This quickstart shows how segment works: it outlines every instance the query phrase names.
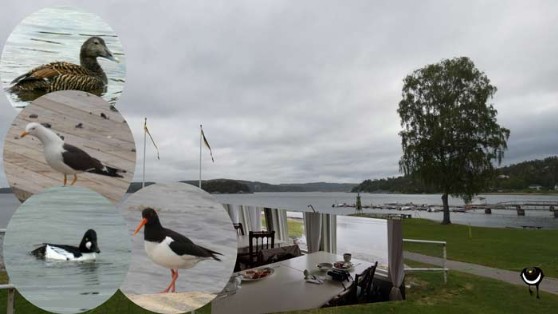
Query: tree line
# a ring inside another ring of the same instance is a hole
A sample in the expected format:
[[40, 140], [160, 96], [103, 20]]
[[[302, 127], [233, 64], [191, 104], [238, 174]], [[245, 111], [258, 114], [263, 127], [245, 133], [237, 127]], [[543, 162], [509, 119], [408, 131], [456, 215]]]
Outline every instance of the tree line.
[[[522, 192], [545, 191], [555, 191], [555, 187], [558, 182], [558, 155], [540, 160], [527, 161], [503, 167], [496, 169], [487, 188], [482, 191], [483, 193], [500, 192]], [[370, 192], [403, 193], [407, 194], [414, 193], [418, 194], [427, 193], [438, 193], [442, 192], [433, 186], [429, 186], [425, 184], [420, 180], [411, 176], [400, 176], [373, 180], [368, 179], [353, 188], [351, 192]]]

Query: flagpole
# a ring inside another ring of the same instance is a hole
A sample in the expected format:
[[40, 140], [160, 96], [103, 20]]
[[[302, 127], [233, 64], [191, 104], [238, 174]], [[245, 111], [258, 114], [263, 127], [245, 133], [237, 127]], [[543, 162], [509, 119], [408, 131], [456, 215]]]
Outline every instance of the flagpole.
[[146, 160], [145, 162], [146, 156], [146, 132], [147, 134], [146, 123], [147, 119], [145, 116], [144, 125], [144, 138], [143, 157], [143, 165], [142, 184], [142, 188], [144, 188], [145, 184], [145, 166]]
[[200, 123], [200, 144], [199, 161], [199, 187], [201, 190], [201, 185], [202, 167], [202, 126]]

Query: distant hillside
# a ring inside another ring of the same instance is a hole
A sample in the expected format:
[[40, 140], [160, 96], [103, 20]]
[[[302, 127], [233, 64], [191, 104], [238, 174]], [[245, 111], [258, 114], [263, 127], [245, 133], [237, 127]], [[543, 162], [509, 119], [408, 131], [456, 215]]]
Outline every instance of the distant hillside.
[[[247, 193], [251, 193], [249, 186], [239, 181], [227, 179], [216, 179], [214, 180], [210, 180], [202, 181], [202, 189], [209, 193], [228, 194]], [[181, 181], [181, 182], [194, 185], [195, 186], [199, 186], [199, 181]]]
[[[543, 160], [537, 160], [522, 162], [497, 169], [489, 190], [482, 192], [513, 192], [556, 191], [558, 182], [558, 156], [547, 158]], [[359, 191], [366, 192], [411, 193], [440, 193], [436, 189], [426, 186], [416, 179], [406, 176], [402, 176], [385, 179], [366, 180], [352, 189], [353, 192]]]
[[317, 182], [311, 183], [289, 184], [279, 184], [277, 185], [259, 182], [249, 181], [245, 181], [239, 180], [239, 182], [243, 183], [249, 186], [252, 192], [350, 192], [352, 188], [358, 184], [354, 183], [335, 183]]
[[[358, 184], [336, 183], [327, 183], [323, 182], [296, 184], [280, 184], [276, 185], [267, 183], [241, 180], [221, 179], [215, 179], [213, 180], [202, 180], [202, 189], [210, 193], [242, 193], [265, 192], [351, 192], [349, 191]], [[128, 193], [133, 193], [141, 188], [141, 182], [133, 182], [128, 190]], [[181, 182], [197, 186], [198, 186], [198, 180], [186, 180]], [[153, 182], [146, 182], [146, 186], [153, 184]]]
[[502, 190], [530, 190], [534, 189], [543, 190], [555, 190], [555, 188], [558, 183], [558, 155], [541, 160], [528, 161], [500, 168], [497, 174], [500, 176], [499, 180], [496, 180], [494, 185], [495, 189]]

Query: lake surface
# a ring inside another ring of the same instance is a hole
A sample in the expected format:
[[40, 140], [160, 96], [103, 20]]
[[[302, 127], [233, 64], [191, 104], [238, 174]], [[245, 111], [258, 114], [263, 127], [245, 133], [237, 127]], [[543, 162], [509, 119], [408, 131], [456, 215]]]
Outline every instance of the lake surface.
[[[12, 217], [4, 241], [4, 258], [5, 266], [11, 281], [25, 298], [37, 306], [46, 310], [62, 313], [74, 313], [97, 307], [113, 295], [121, 284], [128, 270], [130, 258], [130, 241], [124, 221], [118, 211], [110, 201], [93, 191], [83, 188], [56, 187], [33, 196], [22, 205]], [[48, 261], [36, 258], [28, 253], [43, 242], [74, 245], [78, 246], [86, 230], [91, 228], [96, 231], [100, 253], [95, 261], [89, 262]]]
[[[355, 204], [357, 193], [329, 192], [275, 192], [273, 193], [234, 194], [225, 194], [215, 195], [219, 201], [226, 204], [243, 205], [276, 208], [298, 211], [312, 211], [309, 205], [319, 212], [341, 215], [348, 215], [356, 212], [354, 208], [332, 207], [333, 204]], [[469, 224], [473, 226], [496, 227], [520, 227], [526, 225], [547, 228], [558, 229], [558, 219], [553, 218], [553, 212], [541, 210], [526, 210], [526, 216], [518, 216], [514, 210], [498, 210], [492, 209], [492, 215], [487, 215], [481, 210], [470, 211], [466, 213], [451, 213], [450, 219], [454, 223]], [[406, 203], [437, 205], [442, 206], [441, 195], [425, 194], [361, 194], [362, 205], [381, 205], [391, 203], [407, 204]], [[558, 195], [479, 195], [485, 197], [488, 204], [512, 201], [558, 201]], [[363, 213], [397, 214], [401, 213], [410, 214], [414, 217], [441, 221], [443, 216], [441, 212], [431, 213], [423, 211], [404, 211], [381, 209], [363, 209]], [[449, 198], [450, 205], [457, 206], [465, 205], [460, 198]]]
[[[101, 97], [114, 106], [123, 91], [125, 80], [125, 57], [121, 43], [114, 31], [97, 15], [69, 7], [50, 7], [38, 11], [25, 18], [14, 30], [5, 43], [0, 64], [0, 77], [4, 88], [9, 87], [12, 80], [16, 77], [27, 72], [37, 66], [56, 61], [64, 61], [79, 64], [79, 55], [81, 46], [85, 40], [92, 36], [99, 36], [103, 38], [110, 51], [119, 59], [119, 63], [101, 58], [98, 59], [108, 78], [107, 91]], [[6, 93], [13, 106], [18, 108], [25, 107], [29, 102], [23, 101], [13, 94]]]
[[[347, 215], [355, 212], [354, 208], [331, 208], [332, 204], [346, 203], [351, 204], [356, 201], [356, 193], [333, 193], [307, 192], [305, 193], [267, 193], [220, 195], [213, 195], [221, 203], [261, 206], [299, 211], [311, 211], [308, 205], [312, 204], [315, 209], [321, 212], [342, 215]], [[372, 227], [364, 221], [349, 219], [353, 217], [337, 216], [338, 252], [351, 252], [356, 253], [355, 258], [383, 261], [385, 249], [383, 241], [369, 241], [369, 239], [379, 238], [385, 235], [384, 227]], [[474, 226], [507, 227], [518, 227], [524, 225], [535, 225], [547, 228], [558, 228], [558, 222], [549, 211], [526, 210], [526, 216], [517, 216], [514, 210], [493, 210], [493, 215], [486, 215], [481, 211], [476, 211], [465, 213], [451, 213], [452, 223], [470, 224]], [[362, 204], [367, 205], [373, 204], [378, 205], [388, 203], [441, 204], [440, 195], [374, 194], [361, 194]], [[197, 290], [217, 279], [211, 277], [217, 270], [215, 264], [210, 262], [202, 262], [199, 269], [208, 276], [192, 276], [193, 280], [183, 281], [182, 277], [177, 283], [177, 288]], [[495, 203], [509, 201], [537, 200], [542, 201], [556, 201], [558, 197], [553, 195], [483, 195], [488, 203]], [[5, 227], [9, 218], [18, 206], [19, 201], [9, 194], [0, 194], [0, 229]], [[363, 212], [380, 213], [409, 213], [415, 217], [441, 221], [443, 213], [430, 213], [422, 211], [404, 211], [372, 209], [364, 209]], [[170, 277], [167, 270], [157, 265], [148, 266], [150, 262], [145, 255], [144, 261], [138, 264], [141, 272], [144, 267], [150, 272], [159, 273], [166, 280]], [[217, 245], [217, 250], [226, 247], [226, 239], [221, 239], [210, 233], [202, 241]], [[131, 212], [126, 218], [129, 230], [133, 230], [139, 220], [139, 212]], [[134, 237], [136, 250], [143, 254], [143, 238], [141, 233]], [[137, 285], [132, 284], [128, 287], [131, 292], [140, 293], [146, 289], [143, 284]], [[450, 198], [450, 204], [457, 206], [463, 204], [462, 200]], [[171, 226], [181, 220], [164, 218], [165, 222]], [[157, 199], [142, 201], [145, 205], [160, 201]], [[301, 217], [301, 213], [291, 213], [290, 216]], [[194, 215], [191, 219], [199, 223]]]

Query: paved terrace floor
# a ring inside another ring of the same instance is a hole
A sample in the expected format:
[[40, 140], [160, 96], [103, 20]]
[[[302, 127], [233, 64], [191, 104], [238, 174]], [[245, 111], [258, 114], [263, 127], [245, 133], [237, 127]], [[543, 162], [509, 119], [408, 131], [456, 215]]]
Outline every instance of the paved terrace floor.
[[[447, 260], [446, 265], [450, 270], [454, 270], [499, 280], [517, 285], [526, 286], [520, 277], [520, 273], [512, 271], [505, 270], [474, 264], [456, 261]], [[404, 254], [404, 258], [419, 262], [438, 266], [442, 266], [443, 262], [443, 259], [405, 251]], [[539, 290], [558, 295], [558, 279], [549, 277], [545, 277], [539, 286]]]

